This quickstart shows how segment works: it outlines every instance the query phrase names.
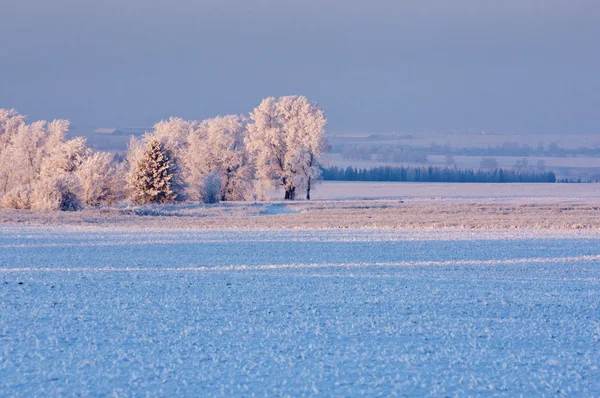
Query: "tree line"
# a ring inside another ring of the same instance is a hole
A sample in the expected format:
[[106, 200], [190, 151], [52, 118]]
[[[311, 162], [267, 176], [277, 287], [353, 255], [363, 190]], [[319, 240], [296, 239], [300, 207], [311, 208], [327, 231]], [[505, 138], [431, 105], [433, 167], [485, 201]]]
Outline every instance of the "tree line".
[[451, 154], [457, 156], [511, 156], [534, 157], [562, 157], [579, 156], [600, 157], [600, 148], [594, 147], [586, 147], [568, 148], [562, 147], [554, 141], [547, 146], [540, 142], [536, 147], [525, 144], [520, 144], [516, 142], [507, 141], [500, 145], [484, 147], [475, 147], [453, 148], [448, 144], [442, 145], [432, 143], [430, 147], [421, 149], [432, 155], [436, 154], [441, 155]]
[[382, 144], [371, 143], [355, 144], [340, 144], [332, 145], [330, 152], [335, 153], [340, 153], [344, 159], [353, 160], [370, 160], [374, 158], [380, 161], [408, 162], [417, 163], [426, 163], [429, 155], [477, 156], [488, 157], [500, 156], [537, 157], [573, 157], [577, 156], [600, 157], [600, 148], [594, 147], [565, 148], [554, 142], [547, 145], [540, 143], [535, 147], [525, 144], [520, 144], [516, 142], [507, 141], [500, 145], [484, 147], [452, 147], [449, 142], [443, 145], [433, 142], [428, 146], [415, 146], [407, 144], [394, 144], [390, 143]]
[[549, 183], [558, 182], [555, 173], [551, 171], [543, 172], [532, 170], [497, 169], [489, 170], [462, 169], [443, 167], [421, 167], [405, 166], [399, 167], [383, 166], [371, 168], [360, 168], [350, 167], [342, 168], [333, 166], [322, 168], [322, 176], [324, 180], [341, 181], [418, 182], [460, 182], [483, 183], [505, 183], [516, 182]]
[[0, 205], [7, 208], [45, 210], [76, 210], [86, 206], [108, 205], [125, 199], [140, 204], [192, 200], [210, 203], [222, 200], [263, 200], [268, 190], [283, 189], [285, 199], [292, 200], [302, 195], [309, 200], [313, 184], [321, 177], [320, 159], [325, 149], [324, 129], [326, 122], [324, 112], [302, 96], [286, 96], [278, 98], [265, 98], [248, 116], [236, 115], [219, 116], [199, 122], [173, 118], [161, 121], [140, 138], [132, 137], [124, 158], [105, 152], [95, 152], [87, 147], [84, 137], [67, 139], [69, 122], [65, 120], [41, 121], [28, 124], [25, 117], [14, 110], [0, 109]]

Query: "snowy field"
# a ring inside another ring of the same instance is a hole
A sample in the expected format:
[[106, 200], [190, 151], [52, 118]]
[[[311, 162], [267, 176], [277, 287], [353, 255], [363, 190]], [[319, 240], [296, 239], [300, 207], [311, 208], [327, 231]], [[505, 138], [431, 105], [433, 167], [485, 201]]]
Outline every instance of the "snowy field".
[[356, 396], [423, 395], [600, 396], [600, 231], [260, 231], [146, 231], [110, 232], [101, 229], [49, 228], [0, 224], [0, 396], [127, 396], [131, 395], [248, 396]]
[[198, 230], [215, 229], [244, 230], [369, 229], [373, 230], [404, 229], [446, 230], [451, 229], [577, 229], [600, 230], [600, 184], [494, 184], [325, 182], [314, 187], [313, 200], [282, 201], [283, 193], [271, 193], [273, 201], [245, 202], [224, 202], [212, 205], [194, 202], [188, 202], [165, 205], [137, 205], [125, 203], [73, 212], [61, 212], [0, 209], [0, 226], [61, 226], [71, 228], [78, 227], [84, 230], [103, 228], [109, 230]]
[[422, 200], [437, 200], [498, 201], [523, 202], [533, 203], [543, 202], [600, 200], [600, 183], [572, 184], [548, 183], [437, 183], [383, 182], [341, 182], [327, 181], [317, 185], [313, 194], [314, 199], [338, 200], [364, 198], [364, 199], [387, 198], [417, 199]]

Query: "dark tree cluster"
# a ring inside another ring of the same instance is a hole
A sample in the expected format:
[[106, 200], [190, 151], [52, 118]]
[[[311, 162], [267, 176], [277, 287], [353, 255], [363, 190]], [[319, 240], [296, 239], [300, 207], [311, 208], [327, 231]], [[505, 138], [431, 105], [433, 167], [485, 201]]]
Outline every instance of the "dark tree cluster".
[[554, 171], [542, 172], [532, 170], [520, 171], [509, 169], [478, 170], [441, 167], [394, 167], [384, 166], [367, 169], [350, 167], [344, 168], [334, 166], [322, 169], [323, 180], [340, 181], [379, 181], [384, 182], [389, 181], [394, 182], [454, 182], [477, 183], [506, 183], [517, 182], [540, 183], [556, 183], [557, 179]]

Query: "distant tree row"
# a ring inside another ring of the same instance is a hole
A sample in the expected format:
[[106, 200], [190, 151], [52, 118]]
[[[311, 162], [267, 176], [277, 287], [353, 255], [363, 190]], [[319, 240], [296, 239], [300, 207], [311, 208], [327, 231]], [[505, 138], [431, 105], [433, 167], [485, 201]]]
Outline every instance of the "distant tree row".
[[427, 163], [428, 157], [426, 153], [421, 151], [414, 151], [411, 147], [399, 145], [393, 146], [374, 147], [367, 145], [347, 145], [342, 148], [341, 155], [344, 160], [357, 160], [368, 161], [373, 159], [373, 154], [375, 155], [375, 159], [380, 162], [411, 163]]
[[49, 210], [75, 210], [82, 207], [109, 204], [128, 199], [140, 204], [192, 200], [210, 203], [218, 201], [264, 199], [267, 190], [283, 189], [285, 199], [292, 200], [303, 194], [308, 200], [315, 182], [320, 178], [320, 156], [325, 151], [324, 128], [326, 121], [323, 111], [302, 96], [289, 96], [278, 98], [267, 98], [246, 117], [238, 115], [218, 117], [199, 122], [173, 118], [157, 123], [152, 130], [139, 139], [132, 137], [126, 156], [121, 158], [107, 152], [95, 152], [88, 148], [83, 138], [66, 139], [69, 121], [57, 120], [50, 123], [43, 121], [27, 124], [25, 117], [12, 110], [0, 109], [0, 205], [7, 208]]
[[356, 168], [351, 167], [341, 168], [335, 166], [322, 169], [323, 180], [342, 181], [380, 181], [415, 182], [458, 182], [491, 183], [527, 182], [536, 183], [553, 183], [558, 181], [554, 172], [541, 172], [530, 170], [521, 171], [509, 169], [480, 170], [439, 167], [394, 167]]
[[485, 147], [476, 147], [452, 148], [450, 144], [441, 145], [433, 143], [427, 148], [419, 148], [418, 150], [424, 151], [431, 155], [442, 155], [451, 154], [457, 156], [498, 156], [541, 157], [558, 157], [579, 156], [600, 157], [600, 148], [592, 147], [565, 148], [554, 142], [547, 145], [540, 143], [535, 147], [525, 144], [520, 144], [516, 142], [507, 141], [500, 145]]
[[433, 142], [427, 147], [420, 147], [402, 144], [378, 144], [374, 143], [352, 144], [339, 144], [332, 146], [330, 152], [335, 153], [339, 152], [344, 159], [353, 160], [370, 160], [374, 158], [380, 161], [387, 161], [410, 163], [426, 163], [428, 155], [480, 156], [487, 157], [499, 156], [522, 157], [560, 157], [579, 156], [600, 157], [600, 148], [592, 147], [565, 148], [553, 142], [547, 146], [541, 143], [535, 147], [508, 141], [500, 145], [485, 147], [474, 147], [454, 148], [448, 143], [441, 145]]
[[[538, 160], [535, 166], [530, 166], [527, 158], [522, 158], [524, 159], [517, 160], [512, 169], [513, 169], [521, 173], [535, 171], [542, 173], [546, 171], [546, 165], [544, 160]], [[480, 162], [480, 169], [499, 169], [499, 164], [496, 158], [490, 157], [483, 157]]]

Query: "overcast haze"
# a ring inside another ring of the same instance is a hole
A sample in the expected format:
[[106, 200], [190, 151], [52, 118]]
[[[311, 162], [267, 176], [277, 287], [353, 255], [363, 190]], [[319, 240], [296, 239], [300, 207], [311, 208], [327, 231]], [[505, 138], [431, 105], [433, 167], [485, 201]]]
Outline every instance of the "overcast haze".
[[247, 113], [265, 97], [302, 93], [327, 111], [330, 131], [365, 131], [480, 130], [543, 133], [600, 132], [600, 2], [596, 0], [409, 1], [389, 0], [353, 1], [331, 0], [278, 1], [232, 0], [225, 1], [179, 0], [0, 0], [0, 107], [16, 109], [34, 119], [68, 118], [75, 124], [109, 127], [146, 126], [172, 115], [196, 120], [227, 113]]

